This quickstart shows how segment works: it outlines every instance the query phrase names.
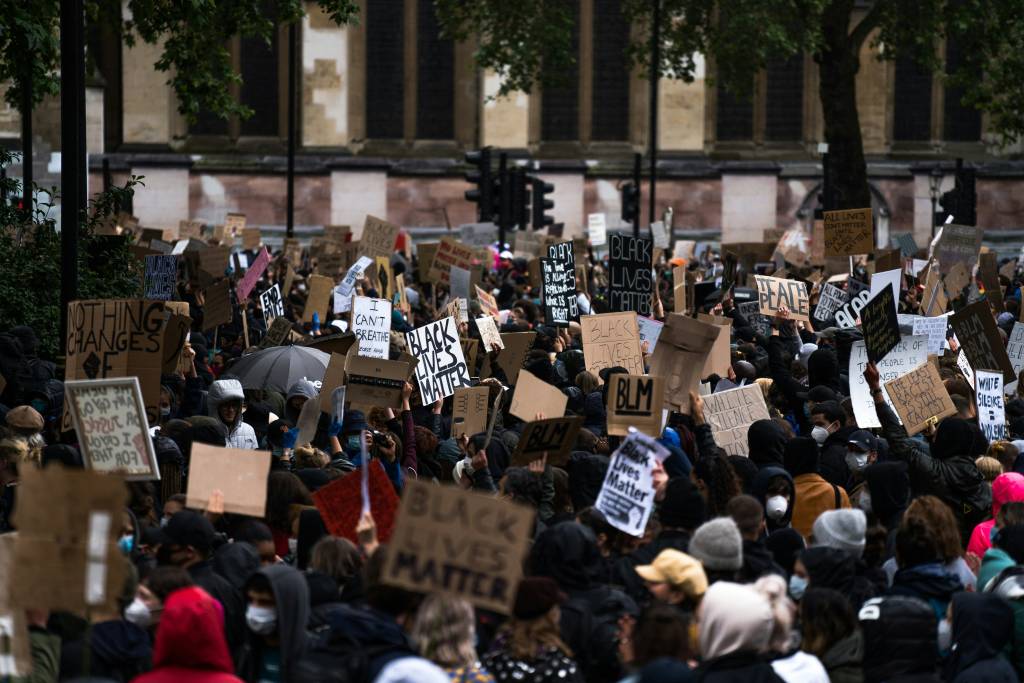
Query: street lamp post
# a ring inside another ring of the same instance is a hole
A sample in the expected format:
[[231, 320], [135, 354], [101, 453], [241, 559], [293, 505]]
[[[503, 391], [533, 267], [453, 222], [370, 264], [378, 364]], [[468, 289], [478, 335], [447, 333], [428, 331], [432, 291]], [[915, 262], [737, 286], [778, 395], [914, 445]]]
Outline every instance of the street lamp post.
[[931, 235], [934, 238], [936, 223], [937, 204], [941, 194], [941, 186], [943, 178], [942, 172], [938, 166], [934, 166], [929, 175], [929, 191], [931, 202], [931, 215], [930, 219]]

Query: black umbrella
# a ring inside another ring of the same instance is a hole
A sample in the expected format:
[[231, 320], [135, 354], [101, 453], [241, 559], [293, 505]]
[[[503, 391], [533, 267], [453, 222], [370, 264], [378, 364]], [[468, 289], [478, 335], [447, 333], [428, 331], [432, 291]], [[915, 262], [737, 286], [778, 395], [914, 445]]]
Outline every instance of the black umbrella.
[[285, 393], [297, 380], [306, 379], [319, 387], [330, 360], [330, 354], [308, 347], [289, 345], [269, 348], [244, 356], [231, 367], [231, 374], [237, 376], [245, 389], [272, 389]]

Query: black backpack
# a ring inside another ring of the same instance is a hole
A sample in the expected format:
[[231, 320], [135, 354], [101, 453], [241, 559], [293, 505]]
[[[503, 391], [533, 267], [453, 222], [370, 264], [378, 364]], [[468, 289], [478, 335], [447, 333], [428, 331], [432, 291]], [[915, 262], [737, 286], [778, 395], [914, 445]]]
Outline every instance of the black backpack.
[[417, 656], [411, 647], [388, 644], [367, 647], [349, 636], [330, 630], [325, 636], [311, 646], [300, 662], [293, 666], [292, 679], [293, 683], [371, 683], [388, 663], [402, 657]]

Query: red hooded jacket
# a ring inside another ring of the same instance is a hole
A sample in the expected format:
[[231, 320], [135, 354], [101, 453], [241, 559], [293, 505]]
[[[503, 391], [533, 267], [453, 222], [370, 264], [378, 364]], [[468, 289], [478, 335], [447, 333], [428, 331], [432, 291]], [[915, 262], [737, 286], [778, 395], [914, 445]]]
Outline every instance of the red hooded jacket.
[[191, 587], [176, 591], [167, 599], [157, 631], [152, 671], [135, 678], [132, 683], [244, 683], [235, 674], [225, 637], [223, 609], [217, 601], [200, 588]]

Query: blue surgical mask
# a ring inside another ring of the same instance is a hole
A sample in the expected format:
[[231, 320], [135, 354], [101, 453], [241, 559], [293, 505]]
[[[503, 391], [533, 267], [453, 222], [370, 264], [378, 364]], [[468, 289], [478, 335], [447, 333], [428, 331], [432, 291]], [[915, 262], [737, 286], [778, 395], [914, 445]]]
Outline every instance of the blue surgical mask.
[[999, 534], [1000, 530], [994, 523], [990, 530], [990, 540], [992, 544], [996, 544]]
[[118, 541], [118, 545], [121, 550], [125, 555], [129, 555], [132, 551], [134, 543], [134, 537], [131, 535], [122, 535]]
[[794, 574], [790, 577], [789, 584], [789, 591], [790, 595], [794, 600], [799, 601], [803, 596], [807, 588], [808, 582], [807, 578]]

